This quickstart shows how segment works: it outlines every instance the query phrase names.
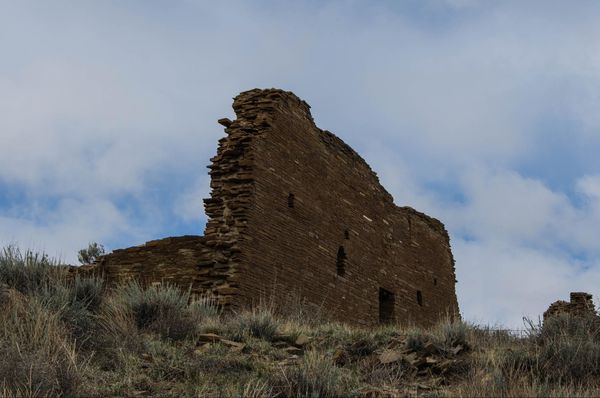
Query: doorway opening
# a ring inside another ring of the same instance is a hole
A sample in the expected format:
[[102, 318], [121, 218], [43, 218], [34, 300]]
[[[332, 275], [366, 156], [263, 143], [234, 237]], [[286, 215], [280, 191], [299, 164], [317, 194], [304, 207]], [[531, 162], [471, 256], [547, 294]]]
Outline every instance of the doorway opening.
[[336, 265], [336, 267], [337, 275], [343, 277], [345, 274], [345, 268], [347, 256], [346, 254], [343, 246], [339, 246], [337, 254]]
[[394, 293], [382, 288], [379, 288], [379, 322], [383, 324], [384, 323], [390, 323], [394, 321], [394, 309], [395, 297]]

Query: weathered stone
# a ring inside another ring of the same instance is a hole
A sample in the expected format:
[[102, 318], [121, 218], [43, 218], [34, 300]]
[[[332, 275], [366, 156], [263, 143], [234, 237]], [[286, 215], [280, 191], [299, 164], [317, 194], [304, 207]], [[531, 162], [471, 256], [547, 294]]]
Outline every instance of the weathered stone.
[[198, 343], [212, 343], [222, 341], [223, 339], [222, 337], [216, 334], [210, 333], [205, 333], [207, 334], [202, 334], [198, 335], [198, 340], [197, 338]]
[[224, 287], [219, 287], [215, 289], [216, 294], [221, 295], [231, 295], [235, 294], [239, 292], [239, 289], [227, 286], [222, 286]]
[[430, 341], [427, 341], [423, 346], [422, 352], [425, 354], [434, 355], [439, 354], [442, 350], [442, 348], [437, 346], [437, 345]]
[[441, 361], [440, 360], [434, 357], [428, 356], [425, 359], [425, 364], [428, 365], [432, 365], [436, 364]]
[[302, 334], [298, 336], [294, 344], [297, 346], [303, 346], [309, 343], [311, 339], [307, 336]]
[[246, 344], [229, 340], [225, 339], [221, 339], [220, 342], [225, 345], [231, 347], [231, 351], [236, 352], [241, 352], [246, 346]]
[[205, 344], [204, 344], [194, 350], [194, 354], [198, 356], [203, 356], [212, 346], [212, 344], [211, 343], [207, 343]]
[[304, 351], [300, 348], [291, 346], [289, 346], [284, 349], [287, 353], [292, 354], [300, 354]]
[[447, 359], [443, 359], [434, 364], [434, 370], [442, 374], [448, 373], [458, 362], [455, 360]]
[[598, 316], [592, 300], [592, 295], [584, 292], [572, 292], [570, 295], [570, 302], [560, 300], [553, 303], [549, 306], [548, 310], [545, 311], [543, 315], [544, 320], [555, 315], [563, 313], [575, 316]]
[[405, 358], [408, 363], [412, 366], [416, 368], [420, 368], [425, 365], [427, 364], [426, 358], [422, 356], [415, 353], [409, 353]]
[[218, 123], [224, 126], [225, 127], [230, 127], [232, 123], [232, 121], [230, 119], [226, 118], [222, 118], [218, 120]]
[[[211, 198], [203, 200], [208, 221], [203, 236], [171, 238], [152, 241], [144, 245], [115, 252], [103, 258], [96, 268], [112, 283], [136, 278], [146, 285], [159, 280], [177, 284], [197, 294], [209, 292], [217, 294], [221, 305], [235, 307], [250, 306], [268, 295], [280, 303], [292, 290], [304, 298], [305, 302], [320, 307], [325, 315], [337, 320], [364, 325], [396, 321], [424, 325], [434, 324], [446, 313], [459, 316], [455, 288], [454, 260], [450, 248], [448, 233], [441, 222], [409, 207], [398, 207], [364, 159], [333, 133], [319, 129], [314, 123], [308, 104], [289, 92], [275, 89], [262, 90], [256, 89], [239, 94], [233, 102], [236, 120], [220, 119], [227, 135], [219, 140], [217, 153], [209, 167]], [[235, 288], [226, 287], [233, 278], [238, 282]]]
[[379, 360], [381, 364], [387, 364], [399, 361], [403, 357], [402, 353], [397, 351], [391, 350], [386, 350], [379, 356]]

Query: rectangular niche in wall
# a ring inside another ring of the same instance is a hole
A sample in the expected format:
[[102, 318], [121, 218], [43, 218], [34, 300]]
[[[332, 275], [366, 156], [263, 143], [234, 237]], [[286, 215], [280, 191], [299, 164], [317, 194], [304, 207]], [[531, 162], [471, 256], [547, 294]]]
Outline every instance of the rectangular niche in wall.
[[382, 288], [379, 288], [379, 323], [390, 323], [395, 320], [394, 313], [394, 307], [395, 297], [394, 293]]

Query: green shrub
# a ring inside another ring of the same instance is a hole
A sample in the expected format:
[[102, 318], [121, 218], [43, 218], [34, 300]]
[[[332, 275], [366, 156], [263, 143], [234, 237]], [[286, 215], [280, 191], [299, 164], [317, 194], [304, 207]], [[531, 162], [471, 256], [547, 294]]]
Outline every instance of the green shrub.
[[205, 375], [197, 381], [190, 395], [198, 397], [233, 397], [256, 398], [267, 398], [276, 396], [268, 382], [256, 377], [256, 375], [250, 375], [243, 377], [235, 377], [237, 378], [212, 376]]
[[600, 375], [600, 341], [598, 333], [598, 321], [596, 317], [573, 316], [566, 314], [559, 314], [548, 319], [532, 333], [532, 338], [526, 340], [527, 344], [517, 350], [508, 350], [505, 354], [501, 365], [504, 372], [516, 370], [529, 372], [533, 378], [542, 383], [553, 383], [579, 385], [585, 385]]
[[131, 355], [137, 355], [143, 351], [143, 343], [132, 314], [128, 307], [124, 304], [118, 288], [104, 300], [97, 317], [98, 328], [98, 332], [92, 336], [86, 345], [95, 347], [93, 360], [101, 369], [111, 371], [122, 370], [126, 368], [128, 363], [127, 358]]
[[539, 372], [551, 381], [569, 382], [577, 384], [588, 381], [591, 377], [600, 376], [600, 335], [599, 331], [600, 323], [596, 316], [570, 316], [566, 314], [559, 314], [546, 320], [541, 328], [537, 343], [539, 347], [538, 354]]
[[448, 355], [452, 355], [452, 350], [456, 347], [460, 345], [465, 349], [469, 348], [468, 334], [471, 327], [467, 324], [460, 321], [446, 322], [440, 323], [430, 330], [426, 330], [419, 328], [415, 328], [409, 329], [406, 335], [405, 346], [408, 349], [415, 352], [423, 352], [426, 348], [426, 344], [431, 343], [436, 348], [437, 354]]
[[85, 265], [94, 263], [98, 259], [105, 254], [104, 246], [95, 242], [91, 242], [87, 248], [79, 250], [78, 255], [78, 260], [80, 263]]
[[204, 294], [193, 298], [189, 304], [189, 309], [197, 318], [202, 319], [219, 317], [221, 315], [222, 311], [221, 307], [218, 304], [216, 298], [212, 295], [208, 294]]
[[35, 396], [76, 395], [80, 381], [80, 375], [84, 367], [76, 354], [74, 345], [68, 340], [66, 332], [58, 314], [47, 308], [36, 299], [28, 299], [23, 297], [15, 300], [3, 307], [0, 318], [0, 379], [4, 381], [3, 389], [10, 394], [18, 396], [26, 395]]
[[258, 379], [251, 379], [240, 385], [239, 390], [239, 394], [236, 390], [234, 396], [239, 396], [249, 398], [258, 398], [273, 397], [274, 395], [272, 387], [269, 386], [268, 382]]
[[468, 337], [469, 325], [463, 322], [459, 321], [452, 322], [443, 322], [437, 326], [437, 336], [439, 340], [439, 343], [441, 343], [445, 349], [450, 349], [459, 345], [461, 345], [465, 348], [469, 346], [468, 341]]
[[79, 303], [92, 313], [97, 313], [102, 303], [105, 291], [104, 286], [104, 280], [98, 277], [81, 277], [77, 275], [74, 280], [71, 287], [72, 289], [72, 301], [78, 303]]
[[280, 319], [290, 322], [314, 327], [327, 322], [322, 306], [311, 303], [297, 291], [291, 291], [275, 300], [275, 294], [268, 301], [268, 307], [273, 309], [273, 313]]
[[579, 384], [586, 383], [591, 377], [600, 376], [600, 345], [596, 342], [592, 340], [583, 340], [564, 338], [557, 338], [553, 340], [546, 340], [544, 344], [537, 349], [536, 356], [536, 374], [543, 379], [554, 382]]
[[208, 373], [216, 373], [221, 375], [234, 374], [239, 374], [250, 371], [254, 369], [255, 361], [250, 358], [231, 352], [229, 348], [219, 344], [215, 344], [207, 347], [201, 354], [197, 356], [190, 370], [190, 374], [200, 375]]
[[538, 327], [534, 335], [538, 340], [538, 344], [541, 344], [558, 339], [571, 339], [588, 341], [593, 340], [600, 341], [600, 319], [595, 316], [571, 316], [568, 314], [557, 314], [544, 321], [543, 325]]
[[273, 373], [271, 383], [273, 388], [274, 395], [279, 395], [287, 397], [338, 397], [351, 395], [351, 380], [345, 372], [343, 368], [336, 367], [331, 360], [322, 354], [315, 351], [308, 351], [304, 356], [299, 364], [292, 365], [288, 367], [281, 367], [279, 372]]
[[418, 329], [410, 329], [407, 333], [405, 342], [405, 346], [409, 351], [419, 352], [423, 351], [425, 344], [431, 339], [430, 335], [422, 330]]
[[41, 287], [36, 295], [45, 306], [57, 312], [72, 335], [80, 345], [85, 345], [93, 339], [98, 328], [96, 315], [102, 302], [104, 293], [104, 283], [102, 279], [94, 277], [88, 277], [82, 278], [78, 276], [71, 280], [60, 279]]
[[16, 246], [6, 246], [0, 253], [0, 282], [25, 294], [33, 294], [38, 292], [48, 284], [51, 280], [58, 279], [66, 274], [66, 270], [56, 267], [56, 262], [51, 261], [46, 254], [30, 251], [23, 253]]
[[138, 330], [154, 332], [165, 338], [179, 340], [189, 336], [196, 332], [199, 320], [196, 310], [197, 306], [191, 308], [188, 304], [190, 294], [172, 286], [154, 285], [144, 289], [138, 282], [132, 282], [127, 285], [115, 291], [117, 305], [122, 305], [131, 316]]
[[191, 376], [186, 372], [186, 355], [187, 353], [181, 345], [174, 345], [167, 341], [149, 338], [145, 340], [143, 350], [149, 356], [148, 371], [150, 377], [154, 380], [183, 381]]
[[279, 326], [279, 322], [275, 317], [270, 309], [263, 306], [261, 306], [235, 314], [227, 323], [226, 330], [228, 337], [234, 340], [242, 340], [249, 336], [271, 341], [275, 335]]

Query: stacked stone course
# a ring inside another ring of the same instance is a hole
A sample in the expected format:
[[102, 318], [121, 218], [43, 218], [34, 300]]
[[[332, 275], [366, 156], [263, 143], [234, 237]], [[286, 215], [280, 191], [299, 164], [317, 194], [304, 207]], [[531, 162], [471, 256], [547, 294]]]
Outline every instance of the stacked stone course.
[[549, 318], [558, 314], [568, 314], [574, 316], [598, 316], [592, 300], [592, 295], [584, 292], [570, 292], [570, 302], [559, 300], [551, 304], [548, 309], [544, 312], [543, 316], [544, 320]]
[[455, 291], [454, 261], [450, 247], [448, 233], [441, 222], [409, 207], [398, 207], [365, 161], [351, 148], [331, 132], [319, 129], [314, 123], [308, 104], [289, 92], [275, 89], [263, 90], [255, 89], [240, 94], [233, 102], [236, 120], [220, 119], [227, 135], [219, 141], [217, 155], [210, 160], [211, 197], [204, 200], [208, 221], [203, 237], [170, 238], [141, 246], [114, 252], [103, 259], [99, 267], [112, 282], [135, 277], [147, 283], [166, 281], [192, 287], [195, 292], [215, 293], [224, 306], [250, 306], [267, 297], [280, 301], [292, 292], [328, 313], [332, 318], [353, 323], [370, 324], [391, 320], [426, 325], [434, 323], [443, 315], [459, 316]]
[[[148, 242], [143, 245], [117, 250], [101, 259], [97, 265], [97, 269], [110, 284], [127, 281], [135, 279], [144, 284], [157, 283], [177, 284], [184, 288], [192, 287], [196, 293], [200, 293], [202, 287], [208, 282], [213, 283], [215, 278], [203, 271], [197, 266], [202, 263], [206, 252], [204, 236], [183, 236], [181, 237], [172, 237]], [[85, 269], [84, 272], [93, 272], [94, 270]]]

